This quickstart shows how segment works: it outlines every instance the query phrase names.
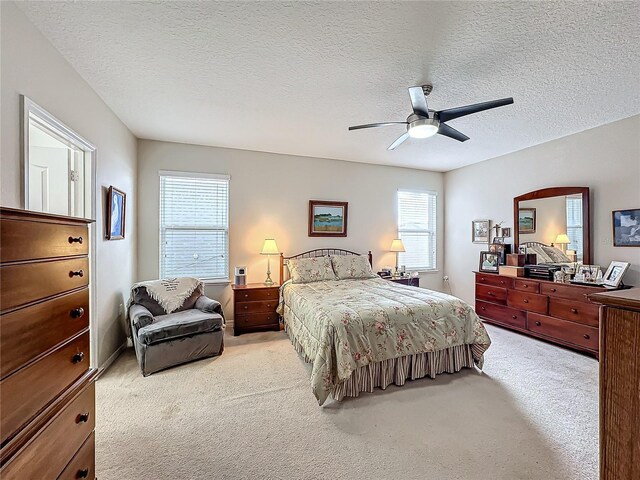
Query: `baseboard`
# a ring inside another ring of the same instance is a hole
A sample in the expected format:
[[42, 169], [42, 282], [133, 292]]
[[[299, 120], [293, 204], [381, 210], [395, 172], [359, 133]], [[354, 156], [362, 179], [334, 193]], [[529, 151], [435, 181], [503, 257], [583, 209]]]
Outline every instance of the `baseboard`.
[[96, 380], [100, 378], [110, 367], [124, 350], [126, 349], [127, 345], [127, 341], [123, 342], [107, 360], [102, 364], [104, 365], [99, 366], [99, 372], [96, 378]]

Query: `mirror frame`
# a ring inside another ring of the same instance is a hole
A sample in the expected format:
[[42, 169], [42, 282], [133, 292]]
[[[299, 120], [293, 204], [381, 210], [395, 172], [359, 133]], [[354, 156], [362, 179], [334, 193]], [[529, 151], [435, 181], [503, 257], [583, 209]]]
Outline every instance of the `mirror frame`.
[[582, 194], [583, 232], [583, 256], [582, 263], [588, 265], [592, 265], [591, 247], [590, 214], [589, 187], [551, 187], [533, 191], [514, 198], [514, 246], [516, 253], [519, 246], [519, 202], [529, 200], [571, 195], [578, 194]]

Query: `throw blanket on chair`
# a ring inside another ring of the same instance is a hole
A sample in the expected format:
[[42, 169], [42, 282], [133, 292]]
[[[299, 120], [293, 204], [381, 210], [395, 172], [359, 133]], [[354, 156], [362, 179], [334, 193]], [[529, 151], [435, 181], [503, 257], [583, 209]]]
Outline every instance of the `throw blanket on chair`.
[[196, 289], [201, 285], [201, 281], [195, 278], [189, 277], [181, 277], [177, 278], [138, 282], [132, 286], [132, 290], [142, 287], [146, 288], [148, 295], [152, 298], [169, 314], [181, 307], [187, 298], [189, 298]]

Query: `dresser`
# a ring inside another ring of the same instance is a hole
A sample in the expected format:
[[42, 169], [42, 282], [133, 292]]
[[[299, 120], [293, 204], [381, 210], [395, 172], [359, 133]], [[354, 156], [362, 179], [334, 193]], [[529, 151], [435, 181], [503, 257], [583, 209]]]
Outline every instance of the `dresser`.
[[0, 213], [0, 412], [0, 475], [4, 480], [23, 479], [58, 479], [94, 478], [94, 446], [95, 404], [94, 381], [97, 370], [89, 368], [89, 241], [88, 220], [1, 208]]
[[589, 295], [589, 299], [602, 305], [600, 310], [600, 480], [635, 480], [640, 478], [640, 288]]
[[476, 312], [484, 321], [505, 327], [535, 337], [598, 356], [599, 346], [599, 307], [588, 300], [587, 294], [606, 291], [603, 287], [555, 283], [550, 281], [519, 277], [517, 278], [488, 273], [475, 272], [475, 300]]
[[261, 283], [255, 283], [244, 285], [232, 285], [234, 296], [234, 336], [246, 333], [270, 330], [280, 330], [279, 317], [276, 311], [279, 299], [279, 285], [267, 286]]

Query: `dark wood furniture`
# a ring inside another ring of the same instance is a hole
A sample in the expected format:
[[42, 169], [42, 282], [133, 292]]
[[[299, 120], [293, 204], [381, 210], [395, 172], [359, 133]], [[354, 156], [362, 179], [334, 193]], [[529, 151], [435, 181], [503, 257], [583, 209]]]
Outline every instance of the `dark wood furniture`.
[[[519, 237], [519, 203], [524, 201], [562, 196], [575, 195], [582, 194], [582, 218], [583, 248], [583, 253], [582, 264], [591, 265], [590, 223], [589, 187], [551, 187], [530, 192], [514, 198], [514, 247], [516, 250], [520, 244]], [[567, 233], [565, 232], [556, 232], [559, 233]]]
[[527, 278], [516, 278], [487, 273], [475, 272], [475, 300], [476, 312], [484, 321], [578, 350], [588, 352], [598, 357], [599, 324], [598, 307], [587, 299], [588, 294], [606, 291], [603, 287], [555, 283], [550, 281]]
[[245, 285], [232, 285], [234, 296], [234, 336], [246, 333], [270, 330], [280, 330], [279, 316], [276, 312], [279, 299], [279, 285], [275, 284], [271, 286], [267, 286], [261, 283], [254, 283]]
[[605, 480], [635, 480], [640, 478], [640, 288], [609, 292], [589, 295], [589, 299], [602, 305], [600, 309], [600, 479]]
[[409, 286], [419, 287], [419, 278], [417, 277], [382, 277], [383, 279], [391, 281], [397, 283]]
[[95, 397], [93, 384], [97, 370], [89, 368], [89, 241], [88, 220], [1, 208], [0, 213], [0, 402], [0, 477], [6, 480], [19, 479], [94, 478], [94, 427]]

